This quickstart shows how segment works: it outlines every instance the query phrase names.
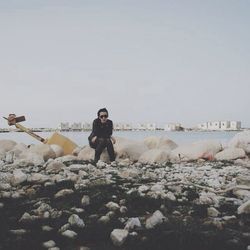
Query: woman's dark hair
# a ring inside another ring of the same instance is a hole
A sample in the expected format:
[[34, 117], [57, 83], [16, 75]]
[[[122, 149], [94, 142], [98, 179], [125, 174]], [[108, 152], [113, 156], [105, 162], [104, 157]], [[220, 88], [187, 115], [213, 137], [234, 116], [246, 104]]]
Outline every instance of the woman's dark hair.
[[101, 108], [103, 109], [98, 110], [97, 116], [99, 117], [100, 113], [102, 112], [106, 112], [108, 116], [108, 110], [105, 108]]

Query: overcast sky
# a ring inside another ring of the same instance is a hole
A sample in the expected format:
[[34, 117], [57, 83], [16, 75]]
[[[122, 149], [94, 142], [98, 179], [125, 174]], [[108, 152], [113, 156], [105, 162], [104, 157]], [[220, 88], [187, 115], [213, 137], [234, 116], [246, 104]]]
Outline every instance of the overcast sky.
[[[61, 121], [93, 121], [99, 108], [106, 107], [110, 113], [110, 118], [115, 122], [156, 122], [160, 123], [179, 122], [186, 126], [193, 126], [200, 122], [211, 120], [241, 120], [244, 127], [250, 127], [250, 117], [249, 113], [250, 99], [250, 0], [211, 0], [207, 1], [149, 0], [99, 0], [0, 0], [0, 116], [11, 114], [26, 115], [26, 125], [35, 127], [58, 126]], [[0, 122], [0, 127], [6, 127], [3, 118]]]

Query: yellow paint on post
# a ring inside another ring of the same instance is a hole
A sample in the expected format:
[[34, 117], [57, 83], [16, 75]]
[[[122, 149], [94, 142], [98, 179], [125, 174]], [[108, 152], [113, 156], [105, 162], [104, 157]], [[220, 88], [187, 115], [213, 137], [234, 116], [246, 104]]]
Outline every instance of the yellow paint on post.
[[71, 154], [72, 154], [73, 150], [77, 147], [77, 144], [76, 144], [68, 138], [56, 132], [51, 136], [51, 137], [47, 139], [46, 144], [53, 145], [51, 144], [55, 144], [58, 145], [62, 147], [64, 152], [64, 155]]

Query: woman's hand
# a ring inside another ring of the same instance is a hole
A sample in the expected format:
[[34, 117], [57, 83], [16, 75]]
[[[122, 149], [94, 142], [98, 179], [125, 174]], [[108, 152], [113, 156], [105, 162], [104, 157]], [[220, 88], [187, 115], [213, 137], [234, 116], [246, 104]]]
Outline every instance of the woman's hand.
[[95, 142], [97, 138], [97, 136], [94, 136], [91, 140], [92, 143], [96, 143]]
[[116, 141], [114, 137], [111, 137], [111, 139], [114, 145], [116, 142]]

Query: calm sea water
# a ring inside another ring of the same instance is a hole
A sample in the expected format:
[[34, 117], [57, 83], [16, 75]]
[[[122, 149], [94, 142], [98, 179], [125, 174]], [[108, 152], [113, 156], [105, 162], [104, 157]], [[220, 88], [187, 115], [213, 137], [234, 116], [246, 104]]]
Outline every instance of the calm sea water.
[[[196, 141], [210, 139], [214, 140], [218, 140], [225, 145], [238, 131], [232, 131], [224, 132], [220, 131], [216, 132], [196, 132], [192, 131], [188, 132], [177, 132], [155, 131], [114, 131], [113, 135], [115, 136], [124, 137], [130, 139], [138, 140], [142, 140], [146, 137], [151, 136], [158, 136], [168, 138], [174, 141], [179, 145], [181, 145]], [[0, 133], [0, 139], [9, 139], [26, 144], [39, 143], [35, 139], [25, 133], [17, 132], [10, 132], [8, 133]], [[61, 133], [75, 142], [80, 146], [88, 144], [88, 140], [87, 139], [90, 133], [91, 132], [61, 132]], [[51, 136], [53, 132], [40, 132], [36, 134], [39, 134], [42, 138], [47, 138]]]

